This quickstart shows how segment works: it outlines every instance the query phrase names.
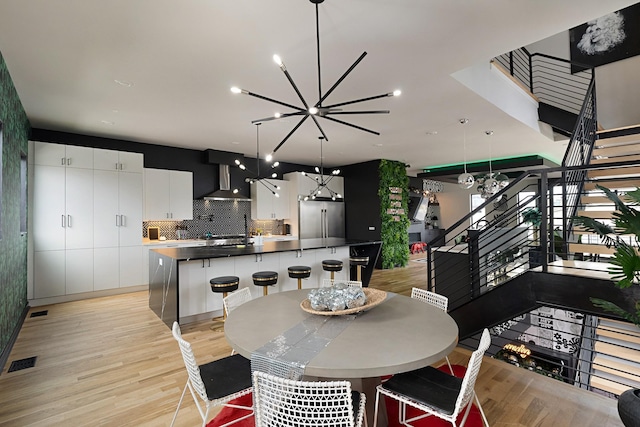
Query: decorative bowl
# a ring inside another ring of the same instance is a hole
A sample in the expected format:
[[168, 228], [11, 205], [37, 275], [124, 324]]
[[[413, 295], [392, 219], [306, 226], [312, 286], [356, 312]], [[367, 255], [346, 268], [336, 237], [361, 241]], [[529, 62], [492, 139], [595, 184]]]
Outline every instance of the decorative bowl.
[[328, 310], [324, 311], [312, 310], [310, 302], [308, 299], [303, 300], [300, 305], [303, 310], [309, 313], [327, 316], [332, 316], [353, 314], [367, 310], [383, 302], [386, 298], [387, 292], [381, 290], [370, 288], [362, 288], [368, 301], [362, 306], [348, 309], [334, 311]]

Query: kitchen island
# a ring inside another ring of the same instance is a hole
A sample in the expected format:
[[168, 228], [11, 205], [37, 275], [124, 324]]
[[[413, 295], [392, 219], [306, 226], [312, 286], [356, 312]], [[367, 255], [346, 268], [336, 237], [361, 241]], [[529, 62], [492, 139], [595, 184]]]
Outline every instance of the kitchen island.
[[381, 241], [358, 241], [339, 238], [325, 238], [266, 242], [260, 246], [255, 245], [182, 247], [155, 249], [149, 250], [149, 307], [170, 327], [174, 321], [186, 323], [222, 315], [222, 295], [211, 291], [209, 280], [214, 277], [223, 276], [238, 276], [240, 280], [240, 288], [247, 287], [251, 290], [254, 299], [262, 295], [262, 288], [253, 285], [252, 274], [258, 271], [277, 271], [279, 276], [277, 284], [269, 287], [269, 293], [297, 289], [297, 280], [288, 277], [288, 267], [296, 265], [310, 266], [312, 270], [311, 277], [303, 280], [303, 288], [316, 288], [323, 278], [329, 278], [329, 273], [322, 270], [322, 261], [326, 259], [335, 259], [343, 261], [343, 270], [336, 273], [336, 279], [349, 280], [350, 276], [349, 259], [350, 255], [369, 256], [370, 261], [362, 273], [363, 286], [367, 285], [379, 254]]

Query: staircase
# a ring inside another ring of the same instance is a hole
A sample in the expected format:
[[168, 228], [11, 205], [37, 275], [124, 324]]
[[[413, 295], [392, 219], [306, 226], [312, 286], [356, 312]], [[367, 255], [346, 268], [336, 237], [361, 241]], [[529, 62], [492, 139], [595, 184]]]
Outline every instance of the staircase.
[[640, 388], [640, 333], [640, 329], [632, 324], [599, 317], [596, 332], [596, 341], [594, 347], [595, 355], [593, 359], [592, 372], [590, 379], [590, 386], [614, 395], [618, 395], [630, 388]]
[[[636, 162], [640, 163], [640, 133], [634, 133], [617, 136], [607, 136], [613, 132], [600, 132], [591, 157], [590, 164], [594, 165], [618, 162], [631, 162], [631, 165], [588, 171], [583, 193], [580, 197], [581, 208], [577, 211], [577, 215], [593, 218], [606, 223], [611, 222], [615, 206], [601, 191], [597, 190], [596, 185], [603, 186], [622, 194], [627, 191], [640, 187], [640, 167], [632, 164]], [[614, 253], [614, 248], [608, 248], [597, 235], [587, 232], [579, 227], [574, 227], [573, 232], [576, 240], [580, 238], [579, 242], [569, 244], [569, 252], [586, 254], [593, 259], [597, 259], [601, 256], [608, 257]], [[639, 128], [629, 128], [624, 132], [640, 132]], [[633, 236], [628, 236], [629, 242], [634, 242]]]

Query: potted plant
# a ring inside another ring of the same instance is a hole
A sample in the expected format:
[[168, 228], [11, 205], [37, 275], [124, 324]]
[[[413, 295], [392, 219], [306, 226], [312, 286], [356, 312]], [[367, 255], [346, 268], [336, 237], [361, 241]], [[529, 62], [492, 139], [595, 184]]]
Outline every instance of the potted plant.
[[[622, 289], [640, 285], [640, 254], [637, 247], [640, 242], [640, 211], [632, 207], [640, 205], [640, 189], [624, 194], [624, 202], [617, 193], [598, 185], [597, 188], [605, 193], [606, 197], [615, 204], [616, 210], [613, 214], [613, 226], [591, 218], [582, 216], [575, 217], [575, 223], [600, 236], [607, 247], [614, 247], [615, 251], [609, 262], [613, 265], [609, 269], [612, 278], [615, 282], [616, 286]], [[618, 400], [618, 412], [623, 422], [627, 427], [640, 425], [640, 389], [629, 389], [621, 394]], [[626, 310], [611, 302], [596, 298], [589, 298], [595, 306], [616, 314], [640, 327], [640, 301], [635, 301], [635, 311]], [[635, 245], [621, 237], [631, 235]]]

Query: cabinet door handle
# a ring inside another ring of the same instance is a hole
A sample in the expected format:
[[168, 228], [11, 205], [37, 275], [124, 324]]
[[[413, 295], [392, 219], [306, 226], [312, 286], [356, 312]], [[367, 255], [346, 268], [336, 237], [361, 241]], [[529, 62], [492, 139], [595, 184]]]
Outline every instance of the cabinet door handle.
[[65, 228], [63, 227], [67, 226], [65, 224], [65, 216], [63, 213], [61, 216], [61, 227]]
[[120, 220], [121, 226], [125, 227], [126, 225], [125, 221], [126, 219], [125, 215], [120, 215]]
[[120, 226], [119, 221], [119, 215], [116, 214], [115, 217], [115, 225], [116, 227]]
[[63, 157], [62, 159], [61, 157], [61, 165], [65, 165], [65, 160], [67, 160]]
[[70, 228], [72, 227], [71, 219], [71, 215], [67, 215], [67, 227]]
[[67, 158], [67, 166], [71, 165], [72, 161], [71, 163], [71, 158]]

